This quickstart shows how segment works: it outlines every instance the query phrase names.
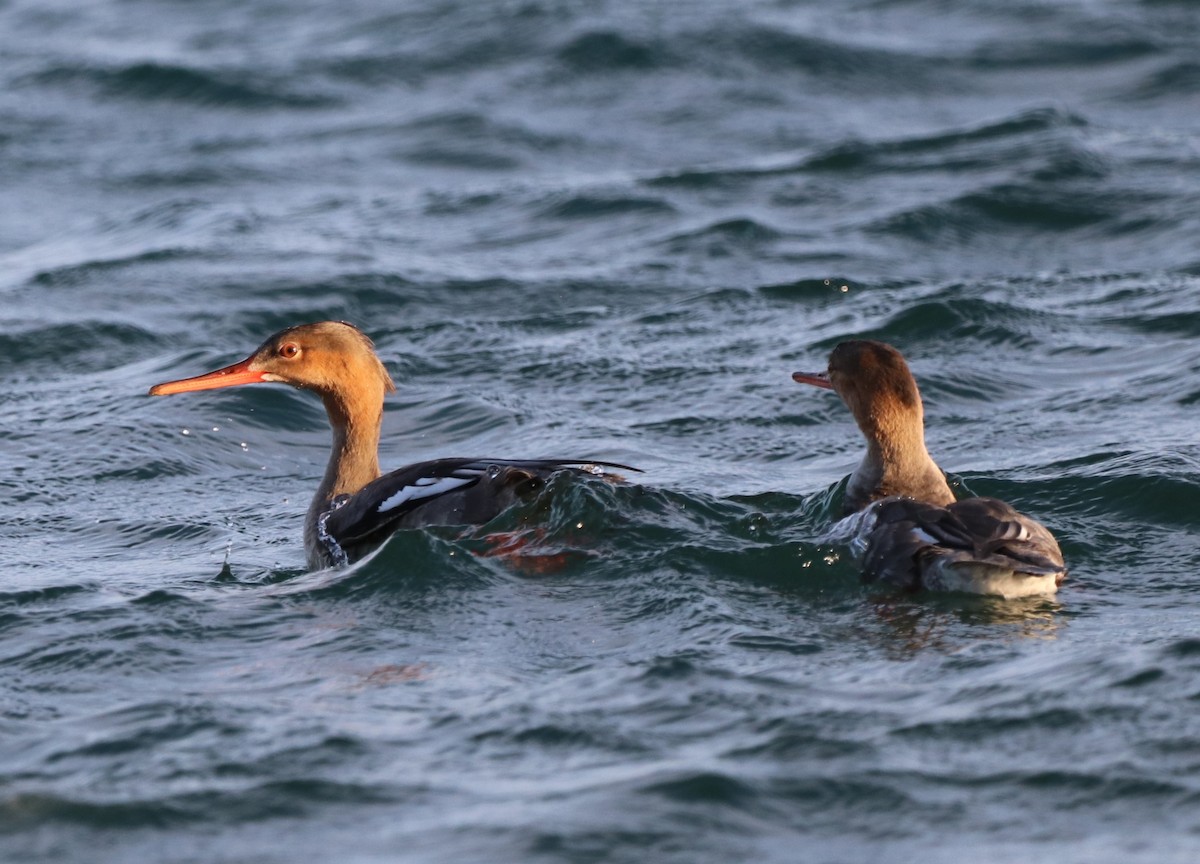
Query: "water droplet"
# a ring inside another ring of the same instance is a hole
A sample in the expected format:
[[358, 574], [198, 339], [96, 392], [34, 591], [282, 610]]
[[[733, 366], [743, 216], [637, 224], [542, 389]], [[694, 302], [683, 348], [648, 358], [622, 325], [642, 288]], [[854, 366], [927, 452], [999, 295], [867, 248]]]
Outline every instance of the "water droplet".
[[217, 432], [221, 431], [219, 426], [212, 426], [212, 431]]
[[575, 527], [578, 529], [582, 529], [584, 527], [584, 523], [581, 521], [576, 523]]
[[840, 286], [840, 291], [843, 293], [848, 293], [849, 289], [849, 285], [844, 284]]
[[191, 434], [189, 429], [185, 428], [181, 430], [181, 434], [185, 436], [187, 436]]

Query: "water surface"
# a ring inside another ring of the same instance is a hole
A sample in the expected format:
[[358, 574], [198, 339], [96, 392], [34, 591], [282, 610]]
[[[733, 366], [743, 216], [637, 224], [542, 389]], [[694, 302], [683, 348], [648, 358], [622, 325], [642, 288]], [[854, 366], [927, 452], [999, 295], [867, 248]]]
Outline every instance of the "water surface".
[[[0, 592], [0, 850], [7, 861], [653, 861], [1194, 862], [1200, 845], [1198, 406], [1200, 250], [1200, 19], [1192, 2], [770, 2], [282, 3], [12, 2], [0, 7], [0, 366], [5, 392], [0, 438], [7, 578]], [[352, 571], [305, 573], [300, 521], [328, 453], [326, 417], [310, 394], [268, 386], [149, 400], [148, 386], [239, 360], [276, 328], [332, 317], [365, 327], [400, 386], [385, 411], [384, 465], [440, 456], [599, 456], [645, 468], [626, 486], [560, 484], [479, 532], [406, 532]], [[929, 448], [964, 491], [1004, 496], [1060, 536], [1072, 574], [1057, 598], [903, 597], [863, 587], [842, 551], [817, 543], [862, 444], [838, 399], [789, 381], [848, 337], [887, 339], [908, 355], [925, 394]], [[524, 556], [499, 556], [492, 534], [529, 530]]]

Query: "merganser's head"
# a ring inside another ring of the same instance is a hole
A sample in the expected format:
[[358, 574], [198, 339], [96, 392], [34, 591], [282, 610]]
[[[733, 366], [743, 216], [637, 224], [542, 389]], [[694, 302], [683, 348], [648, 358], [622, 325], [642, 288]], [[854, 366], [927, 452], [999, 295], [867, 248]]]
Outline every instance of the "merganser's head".
[[837, 391], [847, 405], [864, 433], [900, 422], [921, 424], [923, 415], [921, 401], [915, 380], [901, 353], [892, 346], [873, 340], [852, 340], [838, 344], [831, 353], [827, 371], [814, 373], [797, 372], [792, 375], [794, 381]]
[[237, 363], [199, 376], [157, 384], [149, 390], [149, 395], [163, 395], [236, 386], [249, 383], [278, 382], [316, 391], [324, 396], [345, 397], [350, 391], [379, 388], [379, 395], [396, 390], [392, 380], [376, 354], [371, 340], [355, 326], [344, 322], [326, 321], [287, 328], [271, 336], [252, 355]]
[[835, 390], [850, 409], [868, 446], [867, 452], [850, 478], [843, 504], [844, 514], [856, 512], [876, 500], [898, 494], [945, 507], [956, 500], [944, 474], [928, 453], [924, 439], [923, 407], [916, 383], [902, 355], [893, 347], [878, 341], [856, 340], [840, 343], [831, 353], [827, 372], [821, 373], [795, 373], [792, 378], [798, 382]]

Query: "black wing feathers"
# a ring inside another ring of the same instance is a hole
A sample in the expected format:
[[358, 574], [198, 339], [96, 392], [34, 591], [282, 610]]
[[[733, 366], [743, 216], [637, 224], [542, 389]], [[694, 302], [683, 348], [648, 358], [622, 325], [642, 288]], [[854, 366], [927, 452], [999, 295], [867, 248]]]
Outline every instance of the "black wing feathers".
[[554, 472], [565, 469], [589, 474], [588, 466], [638, 471], [628, 466], [595, 460], [522, 460], [446, 458], [411, 464], [386, 474], [368, 484], [325, 517], [324, 529], [330, 538], [345, 550], [381, 542], [396, 529], [434, 525], [483, 524], [541, 485]]

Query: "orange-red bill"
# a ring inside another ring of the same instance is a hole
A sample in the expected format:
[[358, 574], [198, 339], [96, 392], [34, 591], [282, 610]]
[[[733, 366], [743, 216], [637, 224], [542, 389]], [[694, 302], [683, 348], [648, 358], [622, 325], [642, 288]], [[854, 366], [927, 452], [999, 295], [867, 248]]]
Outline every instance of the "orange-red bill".
[[253, 359], [252, 357], [226, 367], [194, 377], [161, 383], [154, 386], [149, 390], [149, 395], [159, 396], [187, 392], [222, 388], [266, 381], [265, 372], [260, 370], [250, 370], [249, 365]]
[[815, 386], [826, 389], [834, 389], [827, 372], [808, 373], [804, 372], [795, 372], [792, 376], [793, 380], [799, 383], [809, 384]]

